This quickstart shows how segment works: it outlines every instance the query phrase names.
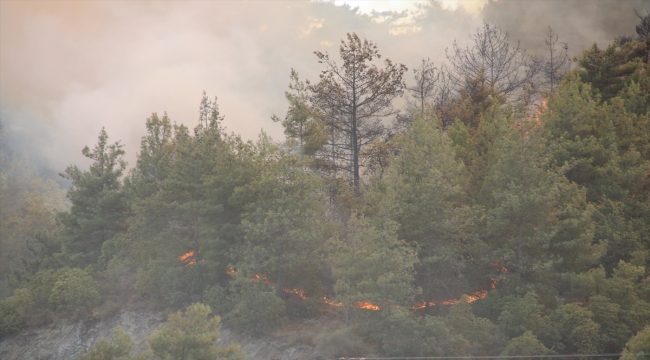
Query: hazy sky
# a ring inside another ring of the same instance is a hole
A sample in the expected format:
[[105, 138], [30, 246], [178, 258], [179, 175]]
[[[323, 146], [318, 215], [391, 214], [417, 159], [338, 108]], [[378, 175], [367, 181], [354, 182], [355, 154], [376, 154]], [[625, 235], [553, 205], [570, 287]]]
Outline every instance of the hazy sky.
[[[344, 1], [360, 9], [340, 5], [345, 2], [271, 1], [5, 1], [0, 1], [0, 119], [9, 136], [5, 136], [3, 146], [47, 160], [59, 171], [71, 163], [86, 166], [80, 151], [84, 145], [94, 145], [102, 125], [113, 140], [121, 139], [126, 146], [127, 160], [133, 165], [146, 118], [153, 112], [167, 112], [173, 121], [193, 127], [197, 122], [199, 102], [204, 89], [212, 99], [216, 94], [227, 131], [240, 134], [246, 139], [255, 139], [263, 127], [275, 140], [283, 140], [281, 125], [270, 122], [271, 114], [284, 115], [286, 104], [283, 93], [287, 88], [291, 68], [295, 68], [303, 78], [316, 79], [322, 67], [313, 54], [314, 50], [326, 51], [338, 58], [338, 44], [347, 32], [354, 32], [377, 43], [382, 55], [412, 68], [425, 56], [439, 64], [444, 61], [445, 50], [456, 39], [466, 43], [469, 36], [484, 20], [501, 26], [534, 52], [542, 48], [544, 32], [550, 24], [575, 53], [597, 40], [603, 46], [617, 35], [633, 34], [635, 21], [632, 7], [639, 9], [650, 8], [650, 0], [577, 0], [555, 1], [536, 0], [487, 2], [483, 0], [434, 2], [402, 1]], [[408, 13], [376, 13], [390, 10]]]

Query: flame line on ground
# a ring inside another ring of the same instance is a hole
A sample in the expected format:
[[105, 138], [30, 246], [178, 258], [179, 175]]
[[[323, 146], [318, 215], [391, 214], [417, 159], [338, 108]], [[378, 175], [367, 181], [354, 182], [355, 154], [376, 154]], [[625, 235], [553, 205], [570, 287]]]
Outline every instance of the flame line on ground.
[[[466, 294], [460, 299], [450, 299], [441, 301], [440, 304], [447, 306], [457, 304], [464, 299], [468, 304], [484, 298], [488, 295], [488, 290], [478, 290], [480, 291], [475, 291], [470, 294]], [[377, 311], [381, 310], [381, 307], [369, 301], [364, 301], [360, 300], [355, 302], [353, 306], [357, 308]], [[283, 292], [297, 295], [304, 300], [308, 300], [309, 298], [304, 292], [304, 290], [296, 288], [291, 289], [287, 288], [282, 288]], [[270, 282], [267, 277], [255, 274], [249, 279], [252, 282], [262, 281], [271, 287], [275, 287]], [[322, 301], [328, 305], [340, 307], [345, 305], [340, 301], [336, 303], [325, 296]], [[426, 307], [426, 302], [422, 300], [409, 308], [412, 310], [419, 310]], [[496, 266], [496, 271], [502, 273], [507, 273], [507, 268], [503, 267], [499, 267], [499, 261], [496, 261], [491, 265]], [[189, 257], [189, 256], [194, 254], [192, 250], [178, 258], [182, 261]], [[226, 272], [230, 276], [234, 278], [235, 269], [230, 266]], [[491, 282], [491, 288], [494, 289], [498, 280], [494, 278], [490, 278]], [[432, 301], [428, 303], [430, 307], [436, 306], [436, 302]], [[400, 305], [393, 305], [398, 307]], [[192, 263], [186, 265], [191, 265]]]

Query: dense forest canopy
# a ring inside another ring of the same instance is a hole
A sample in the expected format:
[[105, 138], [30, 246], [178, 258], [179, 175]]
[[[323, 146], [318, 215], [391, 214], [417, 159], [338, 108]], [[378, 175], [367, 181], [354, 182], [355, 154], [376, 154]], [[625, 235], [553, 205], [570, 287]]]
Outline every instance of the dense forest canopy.
[[[287, 323], [327, 319], [331, 323], [314, 340], [324, 358], [373, 354], [396, 357], [504, 355], [649, 354], [650, 330], [650, 12], [637, 12], [636, 37], [618, 37], [604, 48], [595, 44], [571, 61], [551, 28], [546, 35], [546, 56], [531, 56], [501, 28], [485, 23], [471, 35], [473, 42], [465, 47], [456, 43], [448, 49], [446, 65], [436, 65], [426, 58], [413, 70], [382, 56], [381, 45], [350, 32], [341, 42], [339, 52], [316, 52], [313, 60], [323, 66], [320, 78], [304, 80], [291, 69], [287, 113], [272, 118], [283, 125], [287, 141], [278, 143], [263, 132], [255, 142], [226, 131], [217, 101], [203, 94], [195, 127], [175, 124], [166, 113], [149, 116], [135, 165], [127, 169], [124, 147], [102, 128], [96, 143], [81, 150], [91, 164], [87, 169], [71, 165], [60, 174], [72, 183], [67, 191], [39, 175], [28, 158], [2, 152], [0, 172], [0, 274], [0, 337], [65, 318], [105, 318], [125, 307], [137, 305], [174, 311], [167, 326], [149, 337], [150, 350], [131, 358], [242, 358], [236, 347], [215, 348], [220, 322], [250, 336], [262, 336]], [[119, 328], [110, 338], [97, 343], [81, 359], [129, 357], [134, 342]]]

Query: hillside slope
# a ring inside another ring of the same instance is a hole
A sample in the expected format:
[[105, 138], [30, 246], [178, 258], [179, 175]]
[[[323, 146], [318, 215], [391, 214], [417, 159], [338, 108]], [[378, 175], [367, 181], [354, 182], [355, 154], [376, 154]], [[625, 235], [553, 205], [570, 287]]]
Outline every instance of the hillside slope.
[[[0, 358], [7, 360], [23, 360], [27, 359], [42, 360], [56, 360], [73, 359], [91, 346], [101, 338], [108, 337], [115, 327], [120, 326], [133, 338], [138, 352], [147, 349], [146, 338], [155, 330], [165, 324], [167, 318], [161, 313], [154, 313], [143, 311], [124, 311], [106, 320], [90, 320], [66, 323], [55, 327], [33, 329], [22, 332], [12, 337], [7, 338], [0, 342]], [[314, 358], [314, 346], [290, 344], [282, 339], [254, 338], [238, 334], [228, 329], [223, 328], [221, 332], [220, 344], [228, 344], [237, 341], [248, 355], [247, 359], [255, 360], [262, 359], [293, 360]]]

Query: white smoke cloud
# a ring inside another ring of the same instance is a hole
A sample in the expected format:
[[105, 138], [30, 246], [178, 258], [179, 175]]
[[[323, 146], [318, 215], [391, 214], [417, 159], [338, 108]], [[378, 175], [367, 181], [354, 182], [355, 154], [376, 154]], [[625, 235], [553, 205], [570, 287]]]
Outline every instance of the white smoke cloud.
[[[396, 62], [416, 67], [422, 57], [429, 57], [438, 64], [444, 61], [445, 50], [457, 38], [465, 41], [483, 19], [474, 13], [484, 1], [476, 1], [459, 6], [448, 3], [409, 2], [411, 14], [362, 12], [330, 2], [286, 1], [145, 2], [77, 1], [0, 2], [0, 118], [4, 127], [10, 131], [19, 133], [10, 146], [42, 154], [60, 171], [68, 164], [87, 165], [79, 151], [86, 145], [94, 145], [101, 126], [105, 126], [112, 141], [120, 139], [126, 144], [127, 160], [133, 166], [146, 119], [153, 112], [167, 111], [173, 121], [192, 127], [197, 123], [199, 100], [204, 89], [211, 98], [216, 95], [228, 131], [240, 134], [246, 139], [255, 139], [262, 128], [278, 141], [283, 138], [281, 125], [270, 122], [271, 114], [283, 115], [286, 108], [284, 93], [289, 82], [290, 69], [294, 68], [305, 78], [316, 80], [322, 68], [313, 54], [314, 50], [327, 51], [337, 58], [338, 45], [348, 32], [354, 32], [377, 43], [381, 54]], [[501, 2], [485, 4], [489, 16], [512, 27], [507, 7]], [[602, 25], [589, 20], [601, 18], [591, 13], [581, 21], [584, 31]], [[608, 29], [600, 29], [599, 36], [609, 35]], [[553, 2], [560, 14], [561, 2]], [[543, 45], [543, 33], [535, 35]], [[524, 31], [525, 26], [520, 24], [516, 31]], [[494, 16], [497, 7], [502, 17]], [[634, 22], [626, 26], [634, 29]]]

